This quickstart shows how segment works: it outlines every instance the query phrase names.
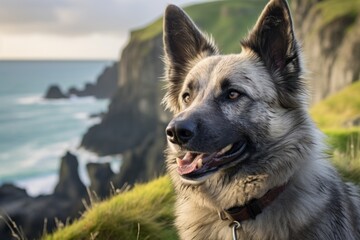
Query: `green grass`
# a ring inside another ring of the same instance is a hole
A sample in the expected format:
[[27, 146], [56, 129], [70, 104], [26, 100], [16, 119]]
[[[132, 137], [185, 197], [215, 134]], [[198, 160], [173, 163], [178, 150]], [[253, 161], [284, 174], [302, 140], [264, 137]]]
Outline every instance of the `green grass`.
[[123, 240], [144, 239], [165, 240], [177, 239], [176, 232], [172, 224], [174, 217], [173, 211], [174, 199], [174, 194], [169, 180], [166, 176], [146, 184], [136, 185], [131, 191], [125, 192], [117, 195], [104, 202], [96, 203], [87, 211], [86, 211], [81, 219], [76, 221], [69, 226], [60, 229], [52, 235], [43, 236], [43, 240], [74, 240], [97, 239], [106, 240], [119, 239]]
[[360, 0], [328, 0], [318, 3], [316, 6], [313, 10], [316, 11], [320, 11], [322, 18], [321, 27], [330, 24], [335, 20], [339, 18], [345, 17], [350, 17], [354, 19], [357, 17], [360, 12]]
[[330, 153], [332, 157], [331, 159], [334, 164], [339, 170], [343, 177], [347, 180], [360, 183], [360, 127], [348, 125], [354, 119], [360, 117], [360, 81], [358, 81], [315, 105], [311, 108], [310, 112], [314, 120], [317, 124], [324, 132], [328, 137], [328, 143], [331, 148]]
[[[227, 1], [217, 1], [204, 4], [193, 5], [185, 8], [185, 10], [199, 27], [204, 31], [212, 35], [215, 39], [222, 53], [240, 52], [240, 40], [245, 37], [248, 32], [254, 24], [261, 11], [268, 1], [264, 0], [229, 0]], [[145, 28], [137, 30], [132, 32], [131, 37], [131, 41], [145, 41], [151, 39], [160, 34], [162, 34], [162, 17]]]
[[328, 144], [330, 148], [329, 151], [331, 161], [336, 167], [339, 171], [343, 178], [347, 181], [356, 182], [354, 183], [360, 184], [360, 134], [359, 129], [329, 129], [323, 131], [327, 136]]
[[315, 121], [321, 129], [331, 129], [346, 128], [349, 121], [354, 119], [360, 116], [360, 81], [358, 81], [353, 84], [349, 86], [341, 91], [331, 96], [317, 104], [312, 107], [310, 112]]

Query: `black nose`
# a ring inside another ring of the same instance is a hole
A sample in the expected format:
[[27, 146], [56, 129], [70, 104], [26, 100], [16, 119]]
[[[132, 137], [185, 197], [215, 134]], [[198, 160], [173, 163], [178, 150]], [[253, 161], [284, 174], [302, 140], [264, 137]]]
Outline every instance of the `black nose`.
[[166, 129], [167, 139], [168, 137], [169, 141], [175, 144], [181, 145], [185, 144], [190, 141], [190, 140], [194, 135], [196, 126], [194, 122], [189, 120], [181, 121], [176, 121], [172, 120], [169, 124]]

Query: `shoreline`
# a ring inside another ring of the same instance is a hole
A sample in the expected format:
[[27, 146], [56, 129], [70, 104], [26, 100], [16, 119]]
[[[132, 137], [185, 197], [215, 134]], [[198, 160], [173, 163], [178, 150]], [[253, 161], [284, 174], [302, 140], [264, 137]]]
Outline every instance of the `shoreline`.
[[[35, 174], [32, 176], [25, 176], [17, 178], [6, 180], [0, 180], [0, 187], [6, 184], [12, 184], [20, 188], [25, 189], [28, 195], [32, 197], [36, 197], [42, 195], [47, 195], [52, 194], [59, 179], [60, 163], [58, 169], [55, 171], [50, 171], [47, 173]], [[79, 164], [78, 174], [82, 183], [87, 187], [90, 186], [90, 181], [89, 176], [86, 169], [86, 165], [90, 163], [105, 163], [109, 162], [112, 170], [116, 175], [120, 170], [122, 158], [122, 155], [117, 155], [102, 157], [100, 157], [95, 154], [84, 149], [70, 150], [64, 149], [64, 155], [68, 151], [77, 156]], [[56, 160], [60, 161], [61, 156]]]

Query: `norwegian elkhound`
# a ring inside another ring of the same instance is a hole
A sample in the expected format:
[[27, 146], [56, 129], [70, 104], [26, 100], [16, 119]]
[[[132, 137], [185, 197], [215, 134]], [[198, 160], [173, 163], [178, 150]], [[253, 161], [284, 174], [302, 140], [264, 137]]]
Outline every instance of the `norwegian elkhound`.
[[359, 190], [352, 185], [343, 183], [338, 174], [327, 160], [323, 137], [310, 118], [307, 109], [307, 95], [301, 51], [295, 36], [291, 15], [286, 0], [273, 0], [268, 3], [248, 37], [241, 42], [242, 50], [240, 54], [221, 55], [213, 40], [202, 32], [181, 9], [173, 5], [167, 7], [164, 19], [164, 39], [167, 91], [163, 103], [175, 114], [166, 130], [168, 142], [167, 157], [167, 166], [177, 194], [176, 213], [176, 225], [181, 239], [187, 240], [272, 239], [276, 240], [287, 239], [296, 240], [319, 239], [323, 240], [360, 239], [360, 217]]

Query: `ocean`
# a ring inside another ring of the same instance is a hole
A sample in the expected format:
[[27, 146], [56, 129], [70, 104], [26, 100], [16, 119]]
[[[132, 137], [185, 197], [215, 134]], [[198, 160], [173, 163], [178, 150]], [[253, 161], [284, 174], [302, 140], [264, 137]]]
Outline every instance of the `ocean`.
[[[35, 196], [41, 194], [47, 194], [52, 192], [57, 182], [61, 156], [68, 150], [77, 155], [80, 163], [80, 177], [87, 185], [88, 181], [85, 169], [85, 164], [90, 161], [99, 161], [97, 156], [79, 147], [82, 136], [90, 126], [100, 121], [99, 118], [89, 116], [106, 111], [110, 100], [98, 100], [92, 97], [78, 98], [73, 98], [62, 100], [45, 100], [43, 97], [48, 87], [53, 84], [57, 84], [64, 91], [73, 86], [82, 89], [87, 82], [95, 83], [97, 77], [102, 71], [104, 67], [110, 65], [111, 61], [0, 61], [0, 185], [6, 182], [10, 182], [27, 189], [28, 194]], [[116, 158], [104, 159], [111, 161], [116, 169], [119, 163]]]

